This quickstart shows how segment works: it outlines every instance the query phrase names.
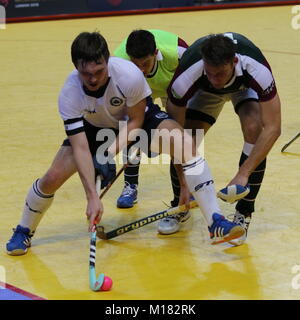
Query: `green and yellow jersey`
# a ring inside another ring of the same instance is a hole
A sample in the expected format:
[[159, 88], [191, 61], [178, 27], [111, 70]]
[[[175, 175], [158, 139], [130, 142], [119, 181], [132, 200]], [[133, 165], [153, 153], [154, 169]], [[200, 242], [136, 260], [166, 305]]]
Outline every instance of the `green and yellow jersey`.
[[[149, 30], [154, 36], [158, 53], [156, 57], [156, 63], [152, 72], [152, 73], [146, 76], [146, 79], [152, 91], [152, 95], [153, 99], [158, 98], [163, 98], [167, 97], [167, 89], [172, 78], [178, 65], [180, 59], [183, 54], [188, 46], [185, 42], [176, 35], [170, 32], [165, 31], [161, 30], [153, 29]], [[114, 52], [115, 56], [130, 60], [130, 58], [126, 52], [126, 47], [127, 37], [119, 46]]]

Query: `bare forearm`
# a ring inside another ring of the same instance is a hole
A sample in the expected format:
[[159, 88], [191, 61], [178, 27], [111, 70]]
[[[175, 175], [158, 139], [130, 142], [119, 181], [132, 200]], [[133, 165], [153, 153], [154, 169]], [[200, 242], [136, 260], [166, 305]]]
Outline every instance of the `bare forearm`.
[[103, 213], [103, 207], [101, 202], [98, 197], [95, 185], [95, 174], [94, 167], [88, 143], [86, 136], [84, 132], [81, 132], [77, 134], [69, 137], [70, 142], [72, 147], [73, 155], [81, 181], [85, 191], [87, 199], [87, 203], [86, 214], [90, 221], [89, 226], [89, 231], [95, 230], [93, 225], [99, 222]]
[[91, 156], [89, 150], [85, 150], [84, 148], [76, 147], [78, 148], [73, 148], [73, 153], [79, 175], [86, 194], [87, 199], [90, 199], [94, 197], [97, 197], [97, 195], [95, 187], [95, 175], [94, 168]]
[[264, 160], [276, 141], [280, 135], [281, 131], [281, 106], [279, 96], [276, 94], [272, 100], [265, 102], [260, 102], [262, 112], [262, 116], [263, 128], [264, 128], [259, 136], [251, 153], [247, 160], [244, 162], [239, 171], [244, 176], [248, 177], [257, 166]]

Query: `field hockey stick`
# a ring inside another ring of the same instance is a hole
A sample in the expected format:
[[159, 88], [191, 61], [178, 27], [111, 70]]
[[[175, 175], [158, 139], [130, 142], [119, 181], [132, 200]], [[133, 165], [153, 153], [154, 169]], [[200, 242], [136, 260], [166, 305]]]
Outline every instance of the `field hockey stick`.
[[[109, 290], [112, 285], [112, 280], [108, 277], [101, 273], [97, 279], [96, 274], [95, 264], [96, 260], [96, 243], [97, 235], [96, 222], [94, 222], [94, 230], [96, 231], [91, 232], [90, 245], [89, 271], [89, 281], [91, 290], [96, 291], [105, 290]], [[105, 188], [102, 193], [100, 193], [101, 187], [101, 178], [99, 174], [96, 178], [96, 190], [99, 196], [99, 199], [102, 199], [103, 197], [125, 169], [128, 165], [127, 161], [118, 172], [114, 178]], [[129, 162], [133, 160], [136, 157], [139, 150], [137, 149], [130, 155]]]
[[[96, 178], [96, 189], [99, 196], [100, 201], [103, 197], [108, 191], [121, 174], [125, 169], [128, 165], [129, 164], [124, 164], [113, 179], [112, 179], [102, 192], [103, 193], [100, 193], [101, 187], [101, 177], [99, 174]], [[89, 219], [89, 217], [86, 218]]]
[[[182, 205], [177, 207], [167, 209], [162, 211], [143, 218], [135, 221], [107, 232], [107, 234], [104, 230], [104, 226], [97, 226], [97, 236], [101, 239], [108, 240], [114, 238], [123, 234], [137, 229], [166, 217], [172, 215], [177, 214], [186, 210], [186, 205]], [[194, 200], [189, 203], [191, 209], [197, 206], [198, 206], [197, 202]]]
[[[99, 199], [102, 199], [103, 197], [108, 191], [114, 183], [122, 173], [128, 165], [128, 163], [126, 164], [124, 164], [119, 171], [118, 171], [116, 175], [109, 183], [102, 192], [99, 197]], [[101, 184], [101, 179], [100, 182]]]
[[105, 275], [102, 273], [99, 275], [97, 280], [95, 267], [96, 257], [96, 231], [91, 233], [90, 245], [90, 249], [89, 268], [89, 277], [90, 289], [93, 291], [97, 291], [101, 290], [101, 287], [104, 281]]
[[[89, 277], [90, 289], [94, 291], [98, 291], [101, 290], [101, 287], [104, 282], [105, 275], [102, 273], [98, 276], [97, 280], [95, 267], [96, 257], [96, 236], [97, 232], [95, 227], [95, 231], [91, 232], [90, 245], [89, 267]], [[101, 177], [98, 175], [96, 178], [96, 189], [99, 195], [100, 192], [101, 184]], [[96, 228], [96, 223], [95, 226]]]
[[281, 152], [284, 152], [289, 145], [293, 143], [291, 142], [293, 142], [298, 138], [300, 137], [300, 131], [297, 135], [286, 144], [282, 147]]

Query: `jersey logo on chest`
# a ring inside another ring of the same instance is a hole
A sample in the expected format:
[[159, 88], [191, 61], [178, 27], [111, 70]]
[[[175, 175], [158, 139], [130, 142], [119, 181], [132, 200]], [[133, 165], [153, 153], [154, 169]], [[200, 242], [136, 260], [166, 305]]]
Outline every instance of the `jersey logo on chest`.
[[110, 104], [113, 106], [119, 106], [123, 104], [124, 100], [118, 97], [112, 97], [110, 100]]

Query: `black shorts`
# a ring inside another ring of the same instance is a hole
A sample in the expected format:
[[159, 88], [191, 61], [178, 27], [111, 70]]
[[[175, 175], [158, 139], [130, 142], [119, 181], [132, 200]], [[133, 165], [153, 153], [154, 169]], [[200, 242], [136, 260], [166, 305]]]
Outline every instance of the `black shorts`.
[[[157, 128], [161, 122], [167, 119], [172, 119], [169, 114], [161, 110], [158, 105], [152, 103], [148, 103], [147, 108], [145, 113], [145, 117], [142, 129], [147, 133], [148, 141], [148, 155], [149, 157], [153, 156], [149, 150], [151, 142], [153, 132], [151, 130]], [[96, 137], [99, 131], [103, 129], [111, 129], [117, 137], [119, 130], [114, 128], [102, 128], [96, 127], [91, 124], [84, 119], [84, 125], [85, 131], [89, 145], [89, 149], [93, 157], [96, 154], [97, 150], [103, 143], [107, 142], [108, 138], [103, 141], [96, 141]], [[70, 142], [68, 138], [63, 141], [62, 146], [70, 146]], [[132, 142], [129, 147], [135, 143], [136, 142]]]

